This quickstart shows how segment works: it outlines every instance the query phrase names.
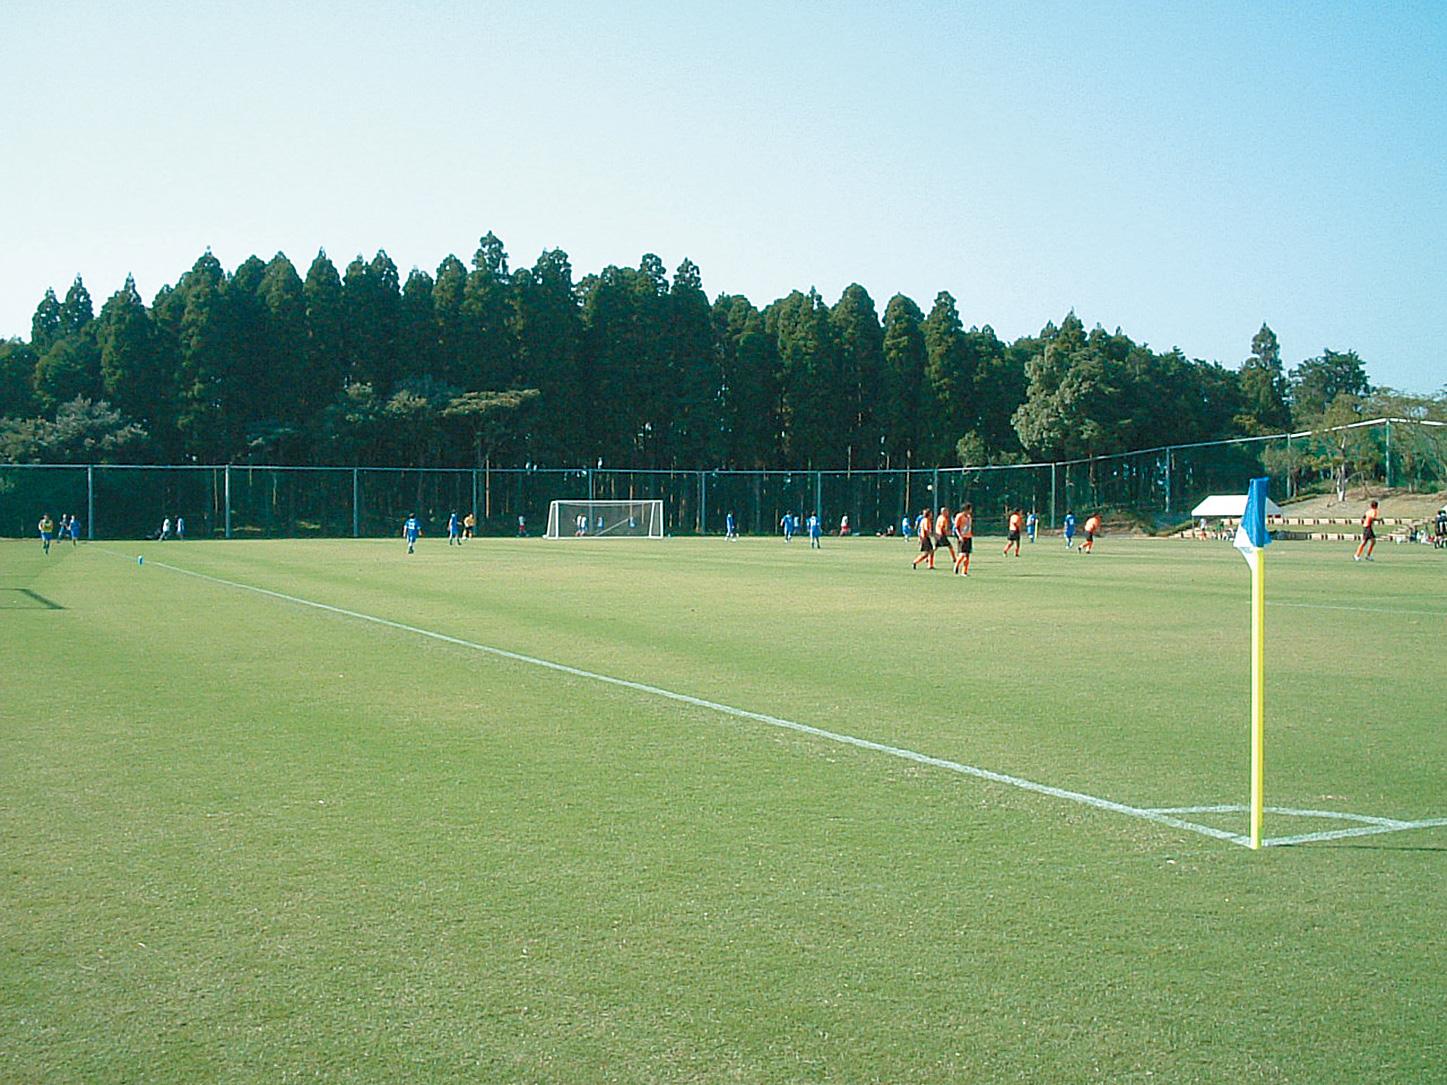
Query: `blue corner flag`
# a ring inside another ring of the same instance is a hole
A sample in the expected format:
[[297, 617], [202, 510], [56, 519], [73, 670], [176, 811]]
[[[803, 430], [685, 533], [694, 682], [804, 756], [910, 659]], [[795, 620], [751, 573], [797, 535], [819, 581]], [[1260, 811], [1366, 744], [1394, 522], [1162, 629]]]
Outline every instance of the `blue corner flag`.
[[1257, 552], [1271, 543], [1271, 538], [1266, 526], [1266, 514], [1269, 478], [1262, 477], [1250, 479], [1247, 502], [1233, 543], [1254, 570]]

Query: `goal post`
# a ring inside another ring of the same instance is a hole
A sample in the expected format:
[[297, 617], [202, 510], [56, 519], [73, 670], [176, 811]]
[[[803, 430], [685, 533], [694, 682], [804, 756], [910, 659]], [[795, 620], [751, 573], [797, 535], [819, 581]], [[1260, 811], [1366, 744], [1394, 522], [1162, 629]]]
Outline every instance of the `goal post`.
[[663, 538], [663, 502], [658, 499], [644, 500], [555, 500], [550, 503], [545, 537], [550, 539], [569, 538]]

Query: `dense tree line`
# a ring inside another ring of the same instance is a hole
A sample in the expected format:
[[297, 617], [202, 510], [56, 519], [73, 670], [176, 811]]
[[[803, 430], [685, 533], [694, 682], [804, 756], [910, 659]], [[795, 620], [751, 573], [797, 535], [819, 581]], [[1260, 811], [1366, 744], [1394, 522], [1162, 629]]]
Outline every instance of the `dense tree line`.
[[414, 268], [404, 279], [385, 251], [338, 269], [321, 251], [302, 275], [282, 253], [265, 262], [252, 256], [229, 274], [209, 251], [147, 306], [130, 278], [96, 311], [79, 277], [62, 298], [48, 289], [35, 311], [30, 338], [0, 342], [0, 460], [464, 466], [476, 464], [669, 468], [865, 468], [997, 463], [1092, 456], [1128, 449], [1269, 432], [1360, 409], [1372, 389], [1356, 353], [1327, 351], [1285, 373], [1276, 336], [1264, 324], [1239, 369], [1153, 350], [1118, 330], [1088, 329], [1073, 312], [1034, 335], [1006, 343], [987, 325], [966, 326], [955, 298], [942, 291], [927, 311], [902, 294], [880, 307], [864, 288], [852, 284], [832, 306], [815, 291], [796, 291], [759, 309], [743, 295], [706, 296], [699, 268], [686, 259], [670, 278], [658, 257], [646, 254], [636, 268], [611, 266], [577, 281], [566, 253], [545, 250], [531, 267], [512, 269], [501, 241], [489, 232], [467, 265], [450, 254], [432, 274]]

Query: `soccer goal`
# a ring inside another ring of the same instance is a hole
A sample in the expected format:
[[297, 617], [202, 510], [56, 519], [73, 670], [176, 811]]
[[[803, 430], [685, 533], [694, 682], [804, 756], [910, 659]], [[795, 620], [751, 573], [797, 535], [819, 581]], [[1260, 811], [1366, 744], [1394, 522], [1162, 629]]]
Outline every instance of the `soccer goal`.
[[612, 538], [625, 537], [662, 538], [663, 509], [661, 500], [553, 500], [550, 505], [545, 537], [551, 539], [581, 537], [599, 537]]

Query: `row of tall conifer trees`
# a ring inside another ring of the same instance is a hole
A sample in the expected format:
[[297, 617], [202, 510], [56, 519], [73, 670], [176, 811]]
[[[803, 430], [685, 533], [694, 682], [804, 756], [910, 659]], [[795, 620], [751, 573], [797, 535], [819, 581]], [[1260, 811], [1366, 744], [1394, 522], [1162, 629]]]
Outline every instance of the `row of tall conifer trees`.
[[1006, 343], [986, 324], [966, 326], [955, 298], [941, 291], [927, 311], [900, 293], [880, 308], [863, 287], [851, 284], [831, 306], [814, 290], [793, 292], [760, 308], [743, 295], [706, 296], [699, 267], [685, 259], [670, 277], [657, 256], [576, 279], [567, 254], [547, 249], [531, 267], [512, 269], [502, 242], [489, 232], [466, 264], [451, 254], [431, 273], [413, 268], [404, 281], [386, 252], [354, 260], [341, 271], [320, 251], [302, 276], [285, 255], [247, 259], [229, 274], [209, 250], [147, 306], [130, 277], [96, 312], [79, 277], [62, 298], [47, 290], [34, 315], [30, 339], [0, 343], [0, 458], [107, 459], [147, 462], [470, 465], [476, 463], [643, 468], [878, 468], [1063, 458], [1283, 429], [1307, 399], [1369, 390], [1360, 358], [1328, 351], [1287, 378], [1274, 333], [1264, 325], [1240, 368], [1191, 359], [1175, 349], [1160, 354], [1119, 331], [1088, 330], [1073, 311], [1037, 334]]

